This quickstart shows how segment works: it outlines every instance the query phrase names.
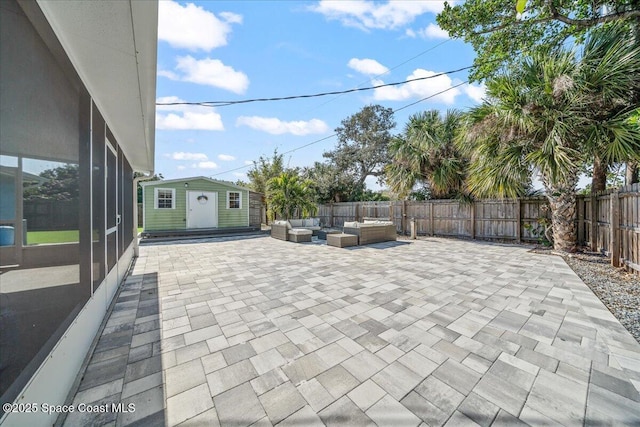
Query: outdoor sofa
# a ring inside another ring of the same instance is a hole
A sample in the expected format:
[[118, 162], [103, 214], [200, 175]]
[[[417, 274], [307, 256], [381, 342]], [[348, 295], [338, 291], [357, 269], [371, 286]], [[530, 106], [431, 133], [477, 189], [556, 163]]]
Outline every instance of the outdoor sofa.
[[359, 245], [364, 245], [374, 243], [389, 241], [395, 241], [397, 238], [396, 226], [390, 221], [365, 221], [364, 223], [356, 222], [344, 222], [343, 232], [347, 234], [352, 234], [358, 236]]
[[321, 229], [318, 218], [313, 218], [309, 219], [283, 220], [274, 221], [271, 226], [271, 237], [285, 241], [302, 242], [310, 242], [313, 234], [317, 233]]
[[307, 219], [292, 219], [288, 220], [289, 224], [290, 224], [292, 229], [296, 229], [299, 228], [311, 230], [315, 233], [313, 234], [316, 235], [316, 232], [321, 229], [319, 218], [309, 218]]

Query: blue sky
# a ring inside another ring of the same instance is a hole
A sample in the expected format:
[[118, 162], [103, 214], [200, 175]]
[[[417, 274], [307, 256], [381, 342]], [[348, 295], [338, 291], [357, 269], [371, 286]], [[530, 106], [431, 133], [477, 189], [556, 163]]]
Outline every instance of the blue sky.
[[[406, 80], [469, 66], [475, 57], [472, 48], [457, 40], [450, 40], [434, 21], [443, 4], [439, 1], [323, 1], [309, 2], [287, 1], [233, 1], [185, 2], [161, 1], [159, 7], [159, 28], [157, 102], [231, 101], [265, 97], [275, 97], [343, 90]], [[232, 181], [245, 179], [250, 164], [262, 155], [270, 157], [276, 147], [281, 153], [312, 144], [284, 156], [288, 166], [306, 166], [322, 159], [322, 152], [334, 149], [336, 138], [310, 144], [332, 134], [342, 120], [370, 103], [397, 109], [467, 80], [467, 71], [444, 76], [371, 91], [309, 99], [243, 104], [213, 108], [189, 106], [158, 106], [156, 120], [156, 171], [168, 179], [202, 175]], [[410, 115], [428, 109], [468, 108], [479, 103], [484, 93], [483, 86], [466, 84], [396, 113], [396, 133], [400, 133]], [[370, 178], [369, 188], [378, 188]]]

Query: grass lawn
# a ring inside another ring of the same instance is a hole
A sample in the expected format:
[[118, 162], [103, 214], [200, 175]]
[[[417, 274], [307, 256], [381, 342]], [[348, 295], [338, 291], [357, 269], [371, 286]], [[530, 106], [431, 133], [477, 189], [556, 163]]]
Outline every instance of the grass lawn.
[[61, 230], [59, 231], [31, 231], [27, 232], [27, 244], [38, 244], [61, 243], [79, 242], [79, 230]]
[[[27, 232], [27, 244], [31, 245], [35, 244], [69, 243], [78, 242], [79, 240], [79, 230], [60, 230], [58, 231], [31, 231]], [[138, 227], [138, 233], [142, 232], [143, 227]]]

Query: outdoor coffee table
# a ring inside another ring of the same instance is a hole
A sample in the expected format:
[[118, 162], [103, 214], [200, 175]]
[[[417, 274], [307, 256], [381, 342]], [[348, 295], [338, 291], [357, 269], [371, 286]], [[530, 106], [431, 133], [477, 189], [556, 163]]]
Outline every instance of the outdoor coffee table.
[[358, 246], [358, 236], [356, 235], [341, 233], [337, 233], [335, 234], [327, 234], [326, 239], [327, 237], [327, 245], [342, 248], [352, 246]]

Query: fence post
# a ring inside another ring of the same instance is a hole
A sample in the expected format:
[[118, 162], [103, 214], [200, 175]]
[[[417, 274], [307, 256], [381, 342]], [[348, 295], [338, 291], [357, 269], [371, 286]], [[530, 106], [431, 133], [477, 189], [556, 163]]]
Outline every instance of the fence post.
[[401, 223], [402, 235], [406, 235], [406, 219], [407, 215], [406, 213], [407, 207], [406, 205], [407, 203], [405, 198], [402, 202]]
[[577, 230], [577, 235], [578, 245], [583, 246], [585, 245], [584, 227], [585, 221], [584, 196], [577, 196], [576, 199], [577, 224], [578, 229]]
[[475, 201], [471, 201], [470, 212], [470, 227], [471, 239], [475, 239], [475, 209], [476, 211]]
[[431, 201], [429, 201], [429, 206], [430, 216], [429, 220], [430, 224], [430, 235], [433, 236], [434, 236], [434, 209], [433, 202]]
[[597, 196], [592, 194], [590, 200], [590, 247], [591, 251], [595, 252], [598, 250], [597, 245], [597, 218], [598, 214], [597, 209], [598, 205], [597, 204]]
[[515, 214], [516, 218], [516, 239], [517, 243], [521, 243], [522, 239], [522, 225], [521, 204], [521, 199], [517, 197], [516, 202], [516, 210]]
[[333, 202], [331, 202], [330, 205], [330, 227], [333, 227], [334, 225], [334, 209]]
[[619, 214], [619, 194], [617, 189], [610, 194], [610, 243], [611, 265], [618, 268], [620, 265], [620, 244], [619, 237], [620, 233]]

